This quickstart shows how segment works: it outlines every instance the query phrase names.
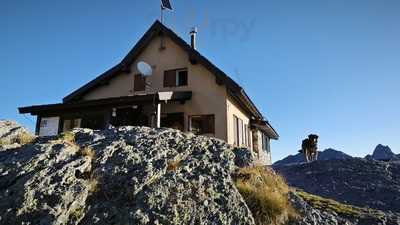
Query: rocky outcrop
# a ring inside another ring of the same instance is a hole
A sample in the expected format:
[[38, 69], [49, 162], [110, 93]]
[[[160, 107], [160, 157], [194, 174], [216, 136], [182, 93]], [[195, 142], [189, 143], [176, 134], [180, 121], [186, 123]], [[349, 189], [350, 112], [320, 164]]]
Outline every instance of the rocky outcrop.
[[392, 162], [384, 162], [353, 158], [354, 159], [342, 160], [316, 161], [311, 163], [286, 166], [274, 166], [274, 169], [284, 176], [290, 185], [304, 190], [307, 192], [336, 200], [340, 202], [362, 207], [368, 207], [387, 211], [400, 212], [400, 163]]
[[254, 224], [254, 220], [245, 202], [235, 187], [230, 175], [235, 169], [234, 160], [235, 156], [230, 146], [220, 140], [187, 134], [171, 129], [154, 129], [142, 127], [120, 127], [122, 128], [99, 131], [80, 129], [53, 140], [39, 140], [34, 144], [15, 149], [10, 149], [0, 152], [0, 224], [151, 224]]
[[290, 192], [289, 198], [291, 202], [293, 207], [297, 210], [300, 215], [296, 220], [289, 222], [289, 225], [339, 225], [337, 224], [346, 225], [353, 225], [353, 224], [337, 216], [322, 210], [314, 208], [314, 207], [304, 200], [294, 192]]
[[[337, 160], [350, 159], [353, 157], [351, 156], [346, 154], [340, 151], [338, 151], [330, 148], [325, 150], [318, 153], [318, 160]], [[305, 154], [299, 153], [295, 155], [291, 155], [281, 160], [275, 162], [274, 165], [285, 165], [296, 164], [305, 163], [305, 160], [304, 155]]]
[[289, 198], [294, 208], [298, 210], [299, 216], [296, 220], [290, 221], [288, 225], [378, 225], [376, 224], [385, 225], [396, 225], [400, 224], [400, 216], [389, 212], [382, 212], [382, 211], [356, 207], [350, 205], [346, 205], [327, 199], [316, 196], [310, 195], [306, 193], [294, 191], [290, 193]]
[[0, 151], [7, 149], [20, 147], [23, 142], [29, 142], [33, 140], [34, 139], [34, 135], [30, 133], [27, 129], [21, 126], [14, 121], [6, 120], [0, 120]]

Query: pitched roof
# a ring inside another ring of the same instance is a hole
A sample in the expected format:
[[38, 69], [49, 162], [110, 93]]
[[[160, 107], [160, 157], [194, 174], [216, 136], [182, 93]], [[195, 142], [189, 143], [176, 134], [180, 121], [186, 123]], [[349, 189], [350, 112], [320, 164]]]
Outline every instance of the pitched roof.
[[107, 82], [119, 73], [124, 72], [130, 72], [130, 66], [134, 61], [152, 40], [155, 37], [159, 35], [165, 35], [170, 38], [188, 54], [191, 63], [199, 63], [209, 70], [215, 77], [217, 83], [226, 85], [229, 93], [241, 106], [245, 110], [253, 116], [256, 120], [265, 122], [265, 125], [269, 127], [274, 138], [278, 138], [279, 136], [275, 130], [270, 126], [268, 122], [264, 120], [263, 116], [261, 113], [247, 95], [242, 87], [233, 80], [226, 74], [206, 58], [193, 48], [185, 41], [177, 35], [177, 34], [157, 20], [123, 59], [121, 62], [85, 85], [63, 98], [63, 102], [70, 102], [79, 100], [87, 93], [97, 87]]

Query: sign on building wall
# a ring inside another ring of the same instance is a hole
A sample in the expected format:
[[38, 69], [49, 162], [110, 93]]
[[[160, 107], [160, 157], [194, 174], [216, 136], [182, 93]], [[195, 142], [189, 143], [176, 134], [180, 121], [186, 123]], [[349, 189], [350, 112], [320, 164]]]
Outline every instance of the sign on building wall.
[[41, 118], [39, 133], [39, 136], [53, 136], [58, 134], [59, 124], [60, 118], [58, 117], [43, 117], [45, 118]]

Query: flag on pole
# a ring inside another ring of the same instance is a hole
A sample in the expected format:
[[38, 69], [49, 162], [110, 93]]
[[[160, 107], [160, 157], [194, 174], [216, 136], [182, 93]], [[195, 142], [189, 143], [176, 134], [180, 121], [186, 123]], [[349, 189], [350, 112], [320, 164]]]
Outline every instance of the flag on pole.
[[161, 0], [161, 5], [163, 9], [166, 9], [173, 10], [171, 5], [170, 0]]

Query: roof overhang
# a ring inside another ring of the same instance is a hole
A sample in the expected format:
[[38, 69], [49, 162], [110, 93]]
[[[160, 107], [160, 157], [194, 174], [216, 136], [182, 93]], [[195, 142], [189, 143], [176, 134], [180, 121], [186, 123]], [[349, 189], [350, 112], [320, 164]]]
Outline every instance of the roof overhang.
[[252, 120], [251, 122], [251, 126], [261, 131], [269, 137], [269, 138], [277, 140], [279, 139], [279, 135], [278, 134], [274, 129], [269, 123], [268, 121], [262, 120]]
[[[151, 94], [137, 95], [131, 96], [127, 96], [108, 98], [92, 100], [88, 100], [73, 102], [62, 103], [42, 105], [37, 105], [19, 108], [19, 113], [23, 114], [28, 113], [35, 115], [56, 113], [70, 111], [82, 110], [94, 108], [105, 107], [115, 107], [136, 104], [150, 103], [157, 102], [161, 102], [164, 100], [160, 100], [158, 93], [153, 93]], [[192, 95], [192, 91], [183, 91], [181, 92], [173, 92], [169, 100], [167, 101], [179, 102], [183, 102], [191, 99]]]

